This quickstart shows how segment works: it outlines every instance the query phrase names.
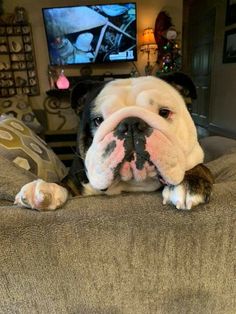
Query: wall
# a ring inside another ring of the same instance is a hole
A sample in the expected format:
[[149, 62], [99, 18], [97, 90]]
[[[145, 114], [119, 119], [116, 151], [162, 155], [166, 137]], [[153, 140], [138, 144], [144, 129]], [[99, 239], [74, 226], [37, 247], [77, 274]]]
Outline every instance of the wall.
[[[49, 61], [47, 52], [46, 39], [43, 22], [41, 10], [42, 7], [60, 6], [66, 5], [91, 4], [97, 4], [101, 1], [85, 0], [10, 0], [4, 0], [3, 3], [4, 12], [13, 13], [16, 6], [21, 6], [25, 8], [28, 13], [29, 22], [31, 23], [32, 27], [38, 74], [40, 85], [41, 94], [39, 97], [35, 96], [31, 100], [35, 108], [41, 108], [45, 91], [49, 89], [47, 70]], [[156, 18], [159, 11], [164, 9], [168, 11], [177, 30], [181, 32], [182, 26], [182, 0], [144, 0], [136, 0], [137, 6], [138, 22], [137, 27], [139, 44], [141, 41], [141, 36], [143, 29], [150, 27], [154, 27]], [[124, 65], [120, 64], [109, 66], [93, 66], [93, 74], [101, 74], [107, 71], [117, 74], [122, 73], [129, 73], [133, 67], [132, 63]], [[136, 65], [141, 74], [144, 74], [144, 68], [146, 60], [146, 56], [142, 53], [139, 53]], [[80, 66], [65, 71], [66, 75], [79, 75], [79, 72]], [[109, 2], [118, 3], [126, 2], [123, 0], [116, 1], [112, 0], [106, 0], [103, 3]]]

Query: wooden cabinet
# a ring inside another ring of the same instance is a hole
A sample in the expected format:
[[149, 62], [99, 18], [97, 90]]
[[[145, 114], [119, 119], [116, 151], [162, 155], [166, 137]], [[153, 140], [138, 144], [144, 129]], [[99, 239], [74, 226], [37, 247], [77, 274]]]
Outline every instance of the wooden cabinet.
[[34, 96], [39, 94], [39, 88], [36, 65], [34, 51], [32, 33], [30, 24], [26, 23], [27, 24], [1, 24], [0, 27], [0, 97], [7, 97], [15, 95], [26, 94], [30, 96]]

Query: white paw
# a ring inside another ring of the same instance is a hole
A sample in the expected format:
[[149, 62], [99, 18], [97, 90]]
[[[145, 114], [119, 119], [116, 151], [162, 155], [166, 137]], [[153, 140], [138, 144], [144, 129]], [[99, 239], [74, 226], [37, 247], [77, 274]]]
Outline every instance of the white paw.
[[23, 186], [17, 195], [16, 195], [14, 204], [20, 205], [29, 208], [40, 210], [54, 210], [58, 208], [64, 204], [68, 197], [68, 192], [65, 188], [54, 183], [48, 183], [40, 179], [38, 179], [27, 184]]
[[189, 210], [193, 208], [193, 207], [205, 202], [205, 198], [203, 194], [196, 194], [190, 193], [187, 187], [187, 185], [182, 183], [176, 186], [165, 186], [162, 193], [163, 199], [163, 203], [164, 205], [169, 203], [174, 205], [178, 209], [185, 210]]

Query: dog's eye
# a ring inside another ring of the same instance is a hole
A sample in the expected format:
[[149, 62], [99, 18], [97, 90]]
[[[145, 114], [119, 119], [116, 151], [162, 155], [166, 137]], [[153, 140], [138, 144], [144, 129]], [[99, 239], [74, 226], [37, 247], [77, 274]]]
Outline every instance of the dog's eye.
[[159, 115], [164, 118], [166, 119], [170, 117], [171, 113], [171, 111], [169, 109], [165, 108], [161, 108], [159, 111]]
[[97, 117], [93, 119], [93, 122], [96, 127], [97, 127], [103, 122], [103, 118], [101, 117]]

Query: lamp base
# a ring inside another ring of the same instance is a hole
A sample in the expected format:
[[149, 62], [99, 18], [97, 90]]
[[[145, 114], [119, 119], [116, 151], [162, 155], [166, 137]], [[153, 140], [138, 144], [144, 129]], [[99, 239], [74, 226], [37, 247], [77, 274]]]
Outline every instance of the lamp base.
[[153, 70], [153, 66], [151, 65], [150, 65], [149, 61], [145, 67], [145, 75], [147, 76], [151, 75]]

